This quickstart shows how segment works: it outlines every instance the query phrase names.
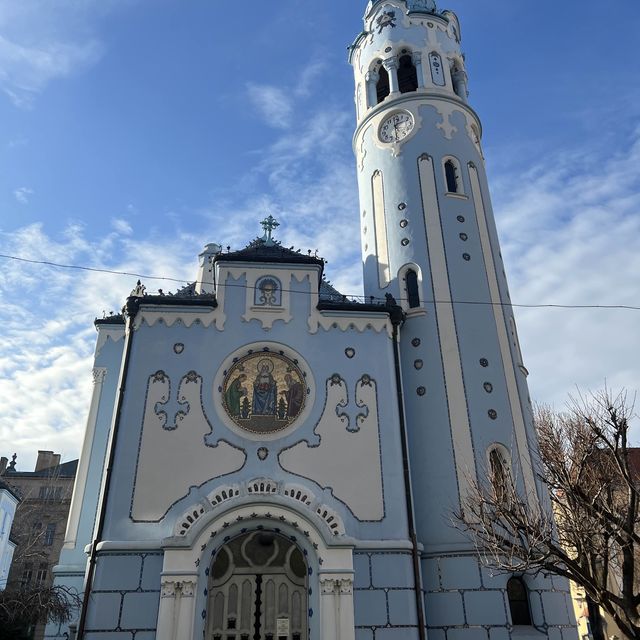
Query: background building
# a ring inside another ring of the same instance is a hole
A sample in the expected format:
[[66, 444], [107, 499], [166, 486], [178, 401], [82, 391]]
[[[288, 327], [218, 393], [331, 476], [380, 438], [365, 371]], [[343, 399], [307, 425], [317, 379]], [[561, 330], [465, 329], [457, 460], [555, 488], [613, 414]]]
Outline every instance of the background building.
[[[64, 538], [78, 462], [77, 460], [61, 463], [61, 455], [48, 451], [39, 451], [34, 471], [20, 471], [16, 469], [15, 456], [2, 475], [2, 481], [21, 497], [21, 502], [16, 511], [12, 535], [17, 545], [8, 578], [8, 586], [17, 588], [37, 585], [48, 586], [53, 583], [53, 568], [58, 562]], [[45, 625], [38, 625], [34, 632], [34, 639], [38, 640], [43, 637]]]

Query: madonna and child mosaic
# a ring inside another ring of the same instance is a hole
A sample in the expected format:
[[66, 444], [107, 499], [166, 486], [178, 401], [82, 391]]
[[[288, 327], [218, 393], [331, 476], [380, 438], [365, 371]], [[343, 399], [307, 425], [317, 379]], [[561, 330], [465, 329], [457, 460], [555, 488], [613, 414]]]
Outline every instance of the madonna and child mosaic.
[[303, 410], [308, 392], [304, 375], [296, 363], [282, 355], [268, 352], [257, 352], [239, 359], [227, 372], [221, 389], [225, 411], [234, 423], [244, 429], [258, 433], [271, 433], [284, 429], [294, 422]]

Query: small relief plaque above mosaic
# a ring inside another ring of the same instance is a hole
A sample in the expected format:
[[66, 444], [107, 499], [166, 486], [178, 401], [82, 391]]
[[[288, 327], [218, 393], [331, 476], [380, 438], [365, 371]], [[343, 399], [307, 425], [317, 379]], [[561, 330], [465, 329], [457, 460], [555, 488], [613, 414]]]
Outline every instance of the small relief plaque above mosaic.
[[266, 276], [259, 279], [256, 283], [254, 297], [254, 305], [262, 307], [282, 307], [282, 286], [280, 280], [272, 276]]
[[237, 360], [225, 374], [222, 386], [219, 390], [222, 394], [222, 402], [226, 413], [236, 425], [246, 430], [259, 434], [269, 434], [285, 429], [294, 423], [303, 411], [310, 391], [307, 386], [306, 375], [297, 363], [283, 355], [271, 352], [259, 351]]

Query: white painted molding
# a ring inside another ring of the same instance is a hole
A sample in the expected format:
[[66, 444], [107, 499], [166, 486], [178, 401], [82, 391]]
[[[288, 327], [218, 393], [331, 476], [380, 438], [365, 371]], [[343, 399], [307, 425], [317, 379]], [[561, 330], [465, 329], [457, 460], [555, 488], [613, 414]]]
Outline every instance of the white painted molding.
[[[107, 373], [107, 368], [95, 367], [92, 372], [93, 389], [80, 458], [73, 490], [63, 549], [76, 549], [79, 525], [85, 494], [96, 431], [97, 419], [104, 383]], [[98, 458], [102, 462], [102, 455]]]

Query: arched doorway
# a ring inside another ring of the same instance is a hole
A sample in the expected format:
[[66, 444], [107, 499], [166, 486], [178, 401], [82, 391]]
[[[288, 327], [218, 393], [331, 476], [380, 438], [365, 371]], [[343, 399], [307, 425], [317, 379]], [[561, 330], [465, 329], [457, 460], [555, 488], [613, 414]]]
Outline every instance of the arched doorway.
[[308, 567], [303, 553], [293, 541], [277, 533], [258, 530], [240, 536], [229, 541], [219, 549], [212, 561], [208, 575], [207, 617], [205, 629], [205, 640], [308, 640]]

